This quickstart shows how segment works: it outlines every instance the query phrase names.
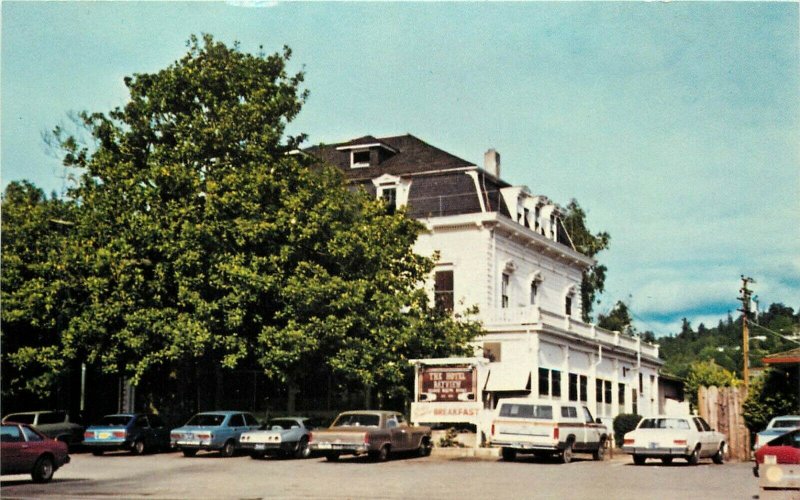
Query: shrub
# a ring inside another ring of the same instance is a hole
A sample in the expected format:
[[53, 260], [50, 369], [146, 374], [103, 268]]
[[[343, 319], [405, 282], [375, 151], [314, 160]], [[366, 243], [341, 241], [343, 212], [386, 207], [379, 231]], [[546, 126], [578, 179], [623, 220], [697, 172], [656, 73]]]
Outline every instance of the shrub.
[[625, 433], [629, 432], [635, 429], [637, 425], [642, 418], [642, 416], [635, 414], [618, 414], [613, 421], [613, 426], [616, 446], [621, 447], [622, 446]]

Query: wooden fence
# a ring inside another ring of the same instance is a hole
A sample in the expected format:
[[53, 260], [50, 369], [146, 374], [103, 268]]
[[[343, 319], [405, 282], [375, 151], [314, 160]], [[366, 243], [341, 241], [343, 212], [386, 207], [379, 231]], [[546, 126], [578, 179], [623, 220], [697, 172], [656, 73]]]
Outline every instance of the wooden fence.
[[751, 456], [750, 435], [743, 418], [743, 404], [746, 398], [746, 393], [744, 387], [700, 387], [698, 391], [698, 405], [699, 415], [705, 419], [711, 427], [727, 436], [728, 450], [728, 459], [741, 460], [749, 460]]

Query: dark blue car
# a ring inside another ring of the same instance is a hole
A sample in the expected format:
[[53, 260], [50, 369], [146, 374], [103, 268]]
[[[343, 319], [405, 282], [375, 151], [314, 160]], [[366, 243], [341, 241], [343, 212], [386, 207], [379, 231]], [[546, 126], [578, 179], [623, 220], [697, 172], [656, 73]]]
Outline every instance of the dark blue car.
[[129, 450], [134, 454], [142, 454], [148, 451], [168, 449], [170, 444], [169, 429], [157, 415], [136, 413], [108, 415], [85, 430], [83, 445], [95, 455], [102, 455], [105, 451], [118, 450]]

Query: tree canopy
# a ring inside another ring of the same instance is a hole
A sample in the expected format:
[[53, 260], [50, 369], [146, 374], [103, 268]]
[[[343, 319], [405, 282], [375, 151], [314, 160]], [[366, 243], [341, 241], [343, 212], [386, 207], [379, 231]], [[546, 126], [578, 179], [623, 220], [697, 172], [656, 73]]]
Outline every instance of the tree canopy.
[[[589, 257], [594, 257], [609, 246], [610, 236], [607, 232], [592, 233], [586, 225], [586, 213], [576, 200], [572, 199], [566, 207], [563, 222], [576, 250]], [[584, 322], [590, 322], [592, 318], [592, 313], [597, 296], [604, 291], [607, 267], [599, 263], [583, 272], [581, 290], [582, 313]]]
[[[285, 127], [298, 113], [308, 93], [301, 89], [303, 74], [286, 72], [291, 52], [251, 55], [207, 37], [190, 39], [186, 56], [161, 71], [125, 78], [131, 98], [127, 104], [108, 113], [82, 113], [81, 118], [94, 141], [85, 145], [57, 128], [55, 134], [64, 150], [64, 164], [82, 173], [77, 186], [70, 190], [70, 227], [59, 233], [75, 251], [43, 260], [64, 259], [81, 304], [48, 332], [51, 350], [32, 354], [26, 364], [43, 363], [46, 352], [65, 360], [80, 360], [139, 381], [148, 374], [207, 366], [230, 368], [254, 365], [274, 380], [296, 382], [319, 365], [359, 385], [398, 392], [410, 358], [464, 353], [480, 326], [435, 313], [421, 286], [434, 264], [411, 250], [422, 226], [401, 211], [393, 215], [382, 202], [348, 189], [340, 173], [296, 151], [304, 136], [286, 137]], [[4, 222], [3, 262], [7, 259]]]

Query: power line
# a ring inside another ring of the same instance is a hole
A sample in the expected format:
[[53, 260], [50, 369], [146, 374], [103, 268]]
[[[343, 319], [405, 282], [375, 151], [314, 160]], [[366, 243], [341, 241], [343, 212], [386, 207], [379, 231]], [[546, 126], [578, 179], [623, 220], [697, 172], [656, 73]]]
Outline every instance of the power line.
[[775, 335], [784, 339], [795, 343], [800, 345], [800, 341], [795, 340], [792, 338], [779, 333], [769, 329], [757, 323], [747, 321], [751, 327], [759, 328], [764, 330]]

